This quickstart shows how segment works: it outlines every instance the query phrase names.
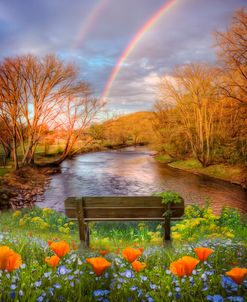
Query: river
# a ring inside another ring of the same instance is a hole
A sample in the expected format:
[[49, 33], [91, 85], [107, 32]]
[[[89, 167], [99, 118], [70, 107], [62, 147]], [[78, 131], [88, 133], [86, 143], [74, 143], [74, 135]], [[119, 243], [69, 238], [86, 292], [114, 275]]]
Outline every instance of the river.
[[149, 150], [144, 147], [130, 147], [125, 149], [91, 153], [79, 155], [72, 159], [62, 163], [61, 168], [61, 173], [53, 175], [45, 192], [43, 202], [37, 202], [37, 205], [43, 207], [50, 207], [59, 211], [64, 211], [64, 200], [70, 196], [81, 196], [122, 195], [150, 195], [156, 192], [167, 190], [172, 190], [180, 193], [185, 200], [186, 205], [194, 203], [204, 204], [205, 200], [209, 200], [215, 213], [219, 213], [222, 207], [228, 206], [240, 209], [243, 212], [247, 212], [247, 193], [240, 186], [217, 180], [204, 176], [198, 175], [172, 168], [155, 160], [153, 156], [154, 152]]

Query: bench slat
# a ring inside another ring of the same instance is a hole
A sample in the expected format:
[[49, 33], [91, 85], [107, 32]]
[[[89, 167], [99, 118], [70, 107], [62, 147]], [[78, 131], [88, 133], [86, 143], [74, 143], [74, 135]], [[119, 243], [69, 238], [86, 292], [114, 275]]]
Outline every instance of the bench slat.
[[[163, 215], [165, 211], [165, 208], [142, 208], [138, 209], [134, 208], [110, 208], [112, 209], [104, 208], [99, 209], [95, 208], [84, 208], [84, 219], [93, 218], [93, 219], [100, 218], [107, 218], [105, 219], [114, 218], [129, 218], [136, 219], [140, 217], [144, 218], [148, 218], [152, 219], [156, 217], [162, 218], [164, 221], [164, 217]], [[175, 217], [180, 217], [184, 214], [184, 209], [182, 208], [178, 208], [176, 209], [172, 209], [172, 217], [177, 218]], [[66, 211], [66, 215], [71, 218], [74, 218], [78, 217], [78, 213], [76, 209], [68, 209], [67, 207]]]
[[[97, 208], [102, 206], [103, 207], [127, 207], [129, 206], [138, 208], [147, 206], [147, 204], [151, 207], [157, 207], [161, 206], [161, 198], [156, 196], [108, 196], [104, 197], [100, 196], [96, 197], [92, 197], [86, 196], [87, 197], [82, 197], [84, 201], [84, 208], [91, 207], [93, 207]], [[81, 199], [77, 198], [75, 201], [72, 196], [71, 198], [65, 200], [65, 208], [70, 207], [76, 207], [77, 202]]]
[[[118, 219], [120, 218], [114, 219], [115, 218], [110, 219], [106, 218], [96, 218], [98, 219], [91, 218], [87, 218], [86, 217], [85, 222], [97, 222], [105, 221], [103, 222], [120, 221], [133, 221], [131, 222], [138, 221], [164, 221], [164, 218], [144, 218], [138, 217], [140, 218], [134, 218], [136, 219], [130, 218], [126, 218]], [[184, 219], [180, 217], [176, 217], [178, 218], [172, 218], [169, 220], [174, 221], [178, 221]], [[78, 219], [76, 218], [71, 218], [72, 221], [78, 221]]]
[[[129, 209], [119, 209], [115, 208], [110, 210], [106, 209], [100, 209], [102, 210], [95, 209], [87, 210], [89, 209], [84, 209], [85, 214], [85, 218], [125, 218], [127, 217], [132, 218], [136, 218], [140, 217], [147, 218], [160, 217], [162, 218], [164, 213], [164, 209], [160, 208], [156, 209], [155, 208], [145, 209], [141, 208], [137, 210]], [[173, 217], [180, 217], [183, 213], [183, 211], [179, 210], [175, 210], [171, 213]]]

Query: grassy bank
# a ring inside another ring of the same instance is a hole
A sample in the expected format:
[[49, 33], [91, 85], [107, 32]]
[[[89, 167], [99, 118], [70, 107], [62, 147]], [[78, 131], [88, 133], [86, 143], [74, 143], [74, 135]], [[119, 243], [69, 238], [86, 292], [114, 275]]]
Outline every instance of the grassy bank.
[[246, 174], [246, 168], [235, 165], [217, 164], [211, 165], [207, 167], [203, 167], [199, 161], [194, 159], [180, 160], [176, 160], [172, 159], [169, 155], [160, 155], [155, 157], [159, 162], [167, 164], [172, 167], [190, 172], [195, 173], [206, 175], [234, 183], [243, 185], [247, 180], [244, 178]]
[[[67, 217], [50, 209], [42, 209], [36, 208], [14, 212], [8, 211], [0, 214], [0, 255], [2, 246], [7, 246], [15, 252], [14, 257], [21, 257], [22, 264], [11, 271], [0, 271], [0, 300], [5, 302], [12, 301], [39, 301], [117, 301], [172, 302], [177, 300], [184, 301], [244, 301], [247, 297], [247, 282], [244, 281], [239, 285], [226, 275], [233, 267], [244, 267], [247, 261], [246, 236], [247, 228], [237, 211], [226, 208], [219, 217], [214, 215], [209, 207], [200, 208], [195, 206], [186, 208], [185, 219], [172, 227], [173, 244], [163, 248], [161, 238], [162, 229], [159, 223], [150, 223], [124, 224], [119, 223], [111, 224], [103, 223], [90, 225], [92, 241], [91, 250], [78, 251], [78, 229], [76, 223], [69, 221]], [[50, 241], [60, 243], [63, 239], [70, 247], [64, 252], [59, 254], [59, 262], [53, 267], [49, 264], [50, 258], [59, 252]], [[108, 262], [107, 266], [101, 274], [96, 274], [97, 270], [90, 265], [87, 259], [101, 256]], [[189, 262], [191, 271], [179, 276], [174, 267], [179, 264], [175, 261], [185, 256], [193, 257], [185, 259]], [[140, 271], [123, 256], [122, 252], [126, 246], [131, 246], [137, 254], [137, 259]], [[211, 254], [205, 262], [196, 252], [195, 247], [211, 248]]]

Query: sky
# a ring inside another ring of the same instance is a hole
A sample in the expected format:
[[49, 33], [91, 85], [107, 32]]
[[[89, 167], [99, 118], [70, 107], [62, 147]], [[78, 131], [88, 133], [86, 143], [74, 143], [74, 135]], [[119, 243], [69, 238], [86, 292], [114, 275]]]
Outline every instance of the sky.
[[[79, 67], [81, 79], [90, 83], [96, 97], [104, 97], [107, 102], [106, 107], [108, 111], [121, 114], [130, 112], [152, 110], [154, 103], [157, 99], [159, 82], [161, 77], [170, 75], [174, 67], [193, 62], [206, 62], [214, 65], [216, 58], [213, 33], [216, 29], [225, 31], [230, 22], [233, 12], [237, 9], [247, 6], [246, 0], [102, 0], [0, 0], [0, 59], [6, 57], [32, 53], [41, 56], [54, 53], [63, 60], [74, 63]], [[120, 57], [136, 36], [145, 25], [164, 6], [166, 7], [158, 18], [144, 31], [124, 60], [119, 62]], [[118, 62], [118, 69], [111, 82], [110, 78]]]

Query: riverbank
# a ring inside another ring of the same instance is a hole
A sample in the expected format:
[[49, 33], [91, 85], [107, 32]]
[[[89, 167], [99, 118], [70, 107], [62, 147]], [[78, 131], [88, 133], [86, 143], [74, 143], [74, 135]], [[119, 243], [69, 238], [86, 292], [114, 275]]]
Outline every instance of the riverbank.
[[38, 168], [26, 167], [9, 173], [4, 175], [4, 177], [0, 177], [0, 210], [10, 208], [15, 209], [32, 206], [38, 199], [38, 198], [44, 194], [45, 188], [49, 180], [49, 175], [56, 173], [59, 169], [43, 168]]
[[236, 165], [216, 164], [206, 167], [202, 167], [201, 163], [194, 159], [180, 160], [176, 160], [172, 159], [169, 155], [155, 155], [155, 159], [161, 163], [167, 164], [170, 167], [201, 175], [205, 175], [214, 178], [226, 181], [231, 183], [240, 185], [242, 188], [247, 189], [247, 170], [245, 167], [241, 167]]
[[[8, 161], [6, 166], [0, 166], [0, 210], [8, 208], [16, 209], [19, 208], [32, 206], [37, 201], [41, 199], [43, 195], [51, 174], [58, 173], [60, 172], [60, 167], [48, 167], [49, 164], [58, 158], [58, 153], [53, 153], [51, 149], [45, 156], [43, 152], [37, 152], [35, 155], [35, 163], [37, 163], [37, 167], [25, 167], [15, 171], [13, 169], [13, 162], [9, 160]], [[116, 145], [98, 146], [94, 145], [81, 149], [81, 151], [73, 156], [96, 152], [100, 152], [108, 150], [117, 150], [133, 146], [133, 144], [114, 144]]]

